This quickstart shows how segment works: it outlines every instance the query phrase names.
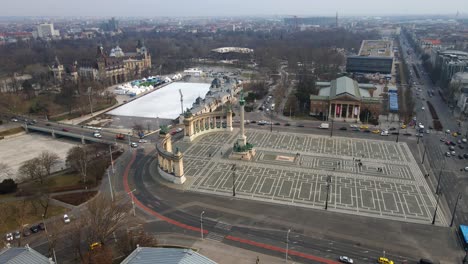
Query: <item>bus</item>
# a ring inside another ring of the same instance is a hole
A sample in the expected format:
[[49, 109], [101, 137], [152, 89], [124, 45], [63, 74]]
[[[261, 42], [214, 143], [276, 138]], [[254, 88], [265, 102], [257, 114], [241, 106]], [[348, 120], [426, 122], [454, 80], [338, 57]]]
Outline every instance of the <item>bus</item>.
[[468, 226], [466, 225], [460, 225], [459, 228], [459, 233], [461, 241], [465, 250], [468, 250]]

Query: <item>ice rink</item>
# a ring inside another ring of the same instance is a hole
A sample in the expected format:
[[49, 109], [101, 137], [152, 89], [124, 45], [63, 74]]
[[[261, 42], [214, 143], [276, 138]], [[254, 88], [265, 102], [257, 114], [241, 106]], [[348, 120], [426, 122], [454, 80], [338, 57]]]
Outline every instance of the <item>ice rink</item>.
[[182, 92], [184, 109], [191, 108], [197, 97], [201, 97], [204, 98], [206, 93], [209, 91], [210, 83], [192, 83], [176, 82], [141, 97], [111, 111], [107, 114], [119, 116], [129, 116], [151, 118], [160, 117], [158, 118], [174, 119], [178, 117], [181, 111], [179, 88]]

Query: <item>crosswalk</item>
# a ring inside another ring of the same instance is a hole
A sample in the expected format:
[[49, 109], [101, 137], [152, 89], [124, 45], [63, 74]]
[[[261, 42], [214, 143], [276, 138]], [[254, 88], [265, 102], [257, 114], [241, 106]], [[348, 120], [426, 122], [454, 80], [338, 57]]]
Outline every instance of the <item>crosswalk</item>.
[[225, 223], [221, 222], [217, 222], [217, 223], [214, 227], [217, 229], [219, 229], [227, 231], [231, 231], [232, 227], [232, 225]]
[[206, 236], [206, 240], [207, 239], [213, 240], [218, 242], [222, 242], [224, 238], [224, 236], [225, 235], [214, 232], [208, 232], [210, 233]]

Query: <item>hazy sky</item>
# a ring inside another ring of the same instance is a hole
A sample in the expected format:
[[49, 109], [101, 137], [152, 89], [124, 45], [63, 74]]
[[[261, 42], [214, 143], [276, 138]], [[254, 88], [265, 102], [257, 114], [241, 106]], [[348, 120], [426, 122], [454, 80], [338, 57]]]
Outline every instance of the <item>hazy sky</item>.
[[400, 14], [454, 14], [458, 11], [468, 14], [468, 0], [387, 0], [383, 1], [373, 0], [250, 0], [127, 0], [0, 0], [0, 16], [136, 16], [154, 17], [169, 16], [228, 16], [251, 15], [334, 15], [336, 11], [343, 15], [377, 15]]

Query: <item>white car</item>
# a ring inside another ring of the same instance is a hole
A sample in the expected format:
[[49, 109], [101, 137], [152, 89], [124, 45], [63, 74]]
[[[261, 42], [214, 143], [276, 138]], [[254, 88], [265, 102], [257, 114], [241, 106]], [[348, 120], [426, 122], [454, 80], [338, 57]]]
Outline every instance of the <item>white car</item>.
[[346, 256], [340, 256], [339, 259], [340, 262], [345, 263], [351, 264], [353, 263], [353, 259], [350, 258]]
[[134, 142], [133, 142], [129, 145], [133, 148], [137, 148], [138, 146], [138, 144]]
[[70, 219], [68, 215], [66, 214], [65, 213], [63, 217], [64, 223], [70, 223], [71, 220]]
[[99, 133], [95, 133], [92, 135], [96, 138], [102, 138], [102, 135]]
[[178, 128], [177, 127], [176, 132], [180, 132], [184, 129], [182, 128]]
[[463, 143], [467, 143], [467, 139], [465, 138], [463, 138], [462, 141]]
[[421, 107], [422, 110], [426, 110], [425, 109], [424, 105], [423, 107]]
[[384, 130], [381, 132], [381, 136], [389, 136], [389, 132], [386, 130]]
[[145, 143], [149, 142], [145, 139], [139, 139], [139, 141], [137, 142], [141, 143]]
[[7, 233], [6, 236], [6, 241], [13, 241], [13, 234], [11, 233]]

